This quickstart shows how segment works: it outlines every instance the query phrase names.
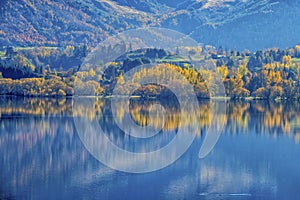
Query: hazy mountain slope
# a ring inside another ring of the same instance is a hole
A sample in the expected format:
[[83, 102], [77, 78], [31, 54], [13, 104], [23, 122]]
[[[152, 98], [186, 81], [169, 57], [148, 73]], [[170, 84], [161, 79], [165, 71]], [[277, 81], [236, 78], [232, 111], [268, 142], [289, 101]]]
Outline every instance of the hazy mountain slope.
[[117, 3], [122, 6], [125, 6], [133, 8], [140, 11], [147, 12], [154, 14], [158, 14], [162, 12], [164, 12], [168, 10], [168, 6], [164, 5], [163, 5], [156, 0], [113, 0]]
[[109, 34], [113, 34], [119, 31], [139, 26], [154, 20], [148, 14], [125, 6], [120, 6], [114, 2], [110, 1], [84, 0], [61, 0], [57, 1], [49, 0], [8, 0], [2, 8], [1, 27], [2, 34], [0, 36], [0, 41], [5, 44], [31, 45], [32, 44], [44, 44], [63, 45], [67, 43], [95, 43], [99, 41]]
[[203, 1], [187, 0], [182, 3], [178, 4], [176, 9], [177, 15], [167, 18], [163, 23], [164, 27], [172, 28], [188, 34], [193, 38], [200, 42], [217, 46], [222, 46], [226, 48], [242, 50], [246, 48], [252, 50], [275, 47], [285, 48], [300, 43], [300, 11], [299, 13], [300, 4], [299, 0], [292, 1], [256, 0], [211, 0]]
[[271, 12], [265, 13], [263, 12], [252, 15], [241, 17], [229, 22], [215, 28], [204, 26], [200, 27], [190, 35], [200, 41], [204, 41], [216, 45], [220, 45], [224, 47], [231, 48], [242, 49], [247, 48], [251, 50], [257, 50], [265, 48], [276, 47], [285, 48], [294, 46], [300, 43], [300, 15], [299, 11], [300, 5], [300, 1], [281, 1], [281, 2], [273, 6]]
[[84, 44], [95, 45], [109, 35], [125, 30], [138, 27], [155, 26], [160, 26], [173, 29], [188, 34], [202, 43], [211, 44], [216, 46], [220, 45], [226, 48], [249, 49], [256, 49], [276, 46], [281, 47], [289, 46], [299, 42], [300, 22], [299, 5], [299, 0], [294, 1], [274, 0], [178, 0], [171, 1], [165, 0], [53, 0], [1, 0], [0, 5], [0, 45], [46, 45], [62, 46], [68, 44]]

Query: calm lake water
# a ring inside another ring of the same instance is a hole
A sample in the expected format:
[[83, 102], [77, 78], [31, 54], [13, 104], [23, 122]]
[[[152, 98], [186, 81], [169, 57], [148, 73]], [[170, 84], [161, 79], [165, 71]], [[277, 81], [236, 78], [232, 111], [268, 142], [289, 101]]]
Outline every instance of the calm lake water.
[[[136, 143], [133, 139], [124, 136], [112, 118], [109, 100], [98, 100], [92, 113], [84, 107], [73, 110], [71, 99], [37, 99], [15, 98], [0, 98], [0, 199], [141, 199], [300, 199], [300, 103], [254, 101], [244, 102], [226, 102], [226, 115], [219, 117], [225, 119], [225, 126], [219, 139], [212, 152], [202, 160], [197, 157], [207, 129], [212, 121], [211, 111], [213, 103], [209, 101], [200, 102], [199, 111], [200, 117], [198, 122], [201, 128], [193, 143], [185, 154], [173, 164], [156, 172], [141, 174], [132, 174], [113, 170], [102, 164], [88, 152], [80, 139], [73, 118], [83, 112], [89, 113], [91, 119], [96, 118], [107, 134], [116, 144], [128, 150], [139, 149], [146, 151], [159, 148], [167, 143], [176, 133], [178, 126], [189, 126], [183, 122], [179, 122], [178, 115], [182, 114], [178, 110], [176, 103], [163, 103], [171, 117], [167, 117], [162, 132], [154, 139], [149, 142]], [[154, 102], [147, 102], [133, 101], [130, 105], [131, 116], [138, 124], [143, 126], [151, 121], [154, 125], [161, 121], [160, 116], [150, 120], [146, 111]], [[125, 111], [121, 101], [118, 116], [121, 121]]]

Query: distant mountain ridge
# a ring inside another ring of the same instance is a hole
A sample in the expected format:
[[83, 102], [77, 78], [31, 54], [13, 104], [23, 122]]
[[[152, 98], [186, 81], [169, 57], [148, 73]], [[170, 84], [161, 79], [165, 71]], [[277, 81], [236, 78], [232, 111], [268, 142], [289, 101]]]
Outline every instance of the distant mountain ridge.
[[53, 0], [0, 0], [0, 45], [31, 46], [39, 45], [58, 46], [88, 44], [94, 46], [108, 36], [128, 29], [153, 26], [170, 28], [188, 34], [199, 42], [234, 49], [258, 49], [272, 47], [288, 47], [300, 42], [300, 26], [299, 1], [251, 0], [177, 0], [171, 1], [165, 0]]

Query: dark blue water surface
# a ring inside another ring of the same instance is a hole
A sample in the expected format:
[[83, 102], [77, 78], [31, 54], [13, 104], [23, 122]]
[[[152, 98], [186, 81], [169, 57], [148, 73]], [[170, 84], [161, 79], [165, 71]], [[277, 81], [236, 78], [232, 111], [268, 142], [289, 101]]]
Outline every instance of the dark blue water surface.
[[[210, 154], [203, 159], [198, 158], [199, 149], [203, 141], [205, 133], [206, 121], [210, 121], [210, 117], [204, 118], [202, 123], [203, 129], [186, 153], [172, 165], [158, 171], [142, 174], [134, 174], [115, 171], [102, 164], [97, 160], [86, 150], [79, 137], [74, 124], [73, 114], [77, 112], [72, 109], [72, 100], [0, 98], [0, 199], [127, 199], [293, 199], [300, 199], [300, 143], [300, 107], [299, 103], [283, 102], [227, 102], [226, 125], [218, 142]], [[101, 99], [99, 105], [101, 113], [99, 122], [103, 125], [107, 121], [106, 128], [111, 130], [111, 134], [116, 134], [115, 138], [119, 143], [128, 142], [126, 137], [118, 137], [119, 132], [111, 120], [105, 120], [108, 114], [109, 107]], [[174, 136], [178, 124], [171, 120], [165, 133]], [[200, 107], [204, 112], [208, 112], [211, 102], [203, 102]], [[157, 146], [157, 139], [152, 143], [146, 145]], [[142, 110], [138, 102], [134, 108]], [[162, 144], [168, 139], [162, 136]], [[136, 116], [137, 123], [142, 119]]]

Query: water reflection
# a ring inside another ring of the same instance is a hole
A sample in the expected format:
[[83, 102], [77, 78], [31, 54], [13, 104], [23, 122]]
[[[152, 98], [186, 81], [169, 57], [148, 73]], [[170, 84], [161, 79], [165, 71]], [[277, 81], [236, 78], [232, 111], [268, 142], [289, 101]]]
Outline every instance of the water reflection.
[[[198, 116], [191, 117], [179, 123], [180, 107], [175, 104], [166, 108], [168, 113], [163, 128], [164, 133], [149, 142], [137, 143], [134, 139], [122, 134], [112, 119], [109, 100], [97, 100], [92, 111], [80, 106], [76, 111], [72, 109], [72, 99], [44, 99], [0, 98], [0, 199], [42, 199], [82, 198], [125, 199], [139, 198], [150, 199], [220, 199], [231, 198], [235, 195], [244, 198], [289, 198], [296, 199], [300, 197], [297, 187], [300, 183], [299, 160], [300, 148], [297, 144], [300, 140], [300, 106], [298, 102], [226, 102], [226, 126], [219, 142], [211, 154], [203, 160], [198, 160], [197, 155], [206, 131], [212, 120], [211, 112], [213, 101], [200, 101]], [[89, 115], [90, 119], [96, 119], [114, 143], [127, 150], [150, 151], [164, 145], [173, 138], [179, 126], [185, 126], [190, 123], [199, 123], [201, 128], [194, 143], [187, 153], [173, 165], [159, 172], [141, 175], [134, 175], [116, 172], [102, 165], [87, 152], [79, 138], [74, 125], [73, 117], [84, 112]], [[155, 101], [143, 102], [135, 100], [130, 103], [130, 113], [134, 121], [142, 126], [149, 124], [156, 126], [162, 123], [159, 116], [149, 115], [149, 109]], [[118, 108], [120, 120], [124, 115], [124, 106], [121, 100]]]
[[[218, 116], [220, 122], [225, 117], [227, 122], [227, 132], [234, 134], [247, 132], [248, 129], [254, 129], [259, 134], [269, 134], [275, 136], [280, 134], [284, 134], [295, 139], [298, 143], [300, 139], [300, 102], [274, 102], [264, 101], [238, 102], [228, 101], [226, 104], [226, 116]], [[115, 125], [115, 121], [111, 119], [110, 101], [107, 99], [97, 99], [93, 108], [88, 108], [84, 105], [72, 110], [72, 99], [50, 99], [28, 98], [15, 98], [17, 97], [5, 98], [0, 98], [0, 119], [33, 116], [45, 118], [50, 116], [63, 117], [70, 117], [80, 115], [88, 115], [90, 120], [98, 119], [106, 131], [107, 130], [111, 132], [117, 131]], [[202, 129], [198, 134], [199, 137], [207, 127], [211, 125], [212, 121], [212, 105], [217, 103], [206, 100], [199, 102], [199, 111], [194, 115], [190, 115], [191, 111], [185, 109], [181, 111], [178, 102], [164, 102], [136, 100], [132, 100], [130, 104], [130, 114], [132, 118], [138, 125], [143, 126], [150, 124], [156, 128], [161, 128], [161, 121], [165, 121], [162, 131], [175, 131], [180, 126], [187, 126], [191, 124], [199, 124]], [[166, 108], [167, 114], [167, 118], [163, 120], [161, 115], [153, 115], [149, 116], [149, 110], [153, 104], [161, 104]], [[124, 117], [126, 102], [121, 99], [117, 105], [117, 116], [121, 122]], [[183, 121], [179, 121], [182, 114], [184, 114]], [[108, 129], [114, 129], [113, 131]]]
[[27, 192], [32, 190], [30, 186], [41, 187], [35, 183], [43, 183], [47, 188], [47, 184], [53, 177], [49, 176], [54, 173], [57, 176], [63, 176], [78, 162], [84, 163], [85, 158], [88, 154], [84, 150], [80, 142], [77, 138], [72, 119], [72, 105], [70, 100], [24, 99], [14, 99], [1, 99], [0, 110], [1, 115], [0, 128], [0, 164], [1, 174], [0, 172], [1, 187], [9, 188], [10, 193], [21, 195], [21, 198], [28, 198], [31, 194]]
[[259, 101], [256, 102], [228, 102], [227, 107], [227, 122], [228, 120], [227, 128], [227, 132], [230, 132], [232, 134], [246, 133], [250, 131], [248, 130], [254, 131], [258, 134], [265, 134], [270, 135], [275, 137], [282, 134], [286, 136], [294, 139], [294, 141], [298, 143], [300, 138], [300, 102], [279, 102]]

